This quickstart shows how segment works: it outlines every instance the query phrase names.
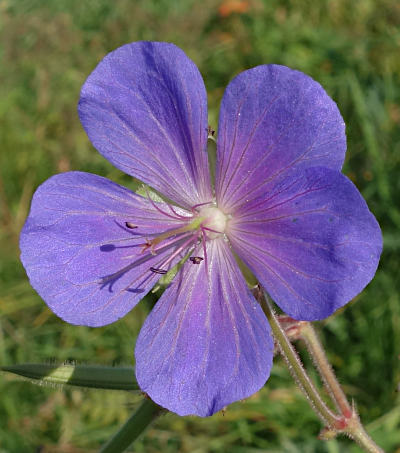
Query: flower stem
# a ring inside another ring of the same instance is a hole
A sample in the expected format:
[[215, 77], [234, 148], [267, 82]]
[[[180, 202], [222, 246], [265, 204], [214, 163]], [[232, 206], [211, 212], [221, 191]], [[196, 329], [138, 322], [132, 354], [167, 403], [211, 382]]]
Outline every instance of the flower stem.
[[261, 290], [257, 290], [257, 298], [269, 322], [280, 351], [287, 364], [291, 374], [311, 405], [318, 415], [331, 429], [335, 429], [340, 424], [341, 419], [334, 414], [328, 407], [323, 400], [304, 369], [300, 359], [297, 353], [293, 347], [284, 330], [278, 321], [270, 303], [264, 296]]
[[350, 420], [344, 432], [348, 434], [350, 438], [357, 442], [366, 452], [373, 453], [384, 453], [384, 450], [377, 445], [371, 438], [367, 433], [358, 416], [354, 410], [353, 416]]
[[149, 426], [151, 422], [164, 412], [164, 409], [159, 406], [150, 399], [145, 398], [140, 406], [112, 438], [104, 445], [100, 451], [100, 453], [121, 453], [130, 446], [133, 441]]
[[370, 453], [384, 453], [382, 449], [376, 445], [366, 432], [354, 408], [350, 406], [335, 376], [316, 335], [309, 323], [301, 323], [301, 333], [306, 340], [317, 367], [333, 399], [342, 414], [336, 415], [330, 410], [309, 378], [297, 354], [284, 330], [277, 319], [267, 295], [258, 287], [254, 293], [269, 321], [276, 341], [280, 351], [288, 366], [290, 372], [312, 407], [322, 420], [327, 423], [326, 434], [331, 433], [331, 437], [339, 433], [346, 434], [355, 441], [366, 451]]
[[325, 352], [311, 323], [307, 322], [300, 322], [300, 335], [305, 342], [308, 350], [313, 359], [316, 366], [334, 403], [344, 418], [345, 425], [342, 430], [346, 433], [368, 452], [375, 453], [383, 453], [382, 449], [376, 445], [366, 432], [355, 410], [348, 401], [326, 357]]
[[353, 410], [336, 378], [336, 377], [326, 357], [324, 350], [312, 325], [308, 322], [300, 322], [300, 334], [303, 339], [310, 354], [313, 358], [316, 366], [331, 397], [337, 408], [346, 418], [350, 418], [352, 416]]

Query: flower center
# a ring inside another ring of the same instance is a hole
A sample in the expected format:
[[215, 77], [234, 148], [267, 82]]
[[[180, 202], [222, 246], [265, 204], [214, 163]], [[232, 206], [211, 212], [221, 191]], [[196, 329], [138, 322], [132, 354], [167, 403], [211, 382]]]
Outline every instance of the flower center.
[[[176, 215], [172, 216], [153, 204], [158, 211], [168, 217], [172, 217], [182, 222], [180, 227], [173, 229], [169, 229], [151, 239], [144, 237], [145, 241], [142, 245], [141, 254], [146, 252], [150, 255], [157, 255], [158, 251], [164, 251], [168, 248], [171, 248], [172, 252], [166, 259], [161, 261], [159, 267], [150, 267], [150, 271], [157, 274], [166, 274], [171, 263], [178, 255], [187, 254], [189, 250], [195, 250], [196, 246], [202, 241], [204, 256], [189, 256], [191, 263], [199, 265], [204, 260], [207, 267], [207, 260], [206, 241], [215, 239], [225, 234], [228, 222], [232, 215], [226, 215], [218, 208], [210, 202], [194, 206], [192, 209], [192, 215], [187, 217], [178, 214], [170, 208]], [[127, 229], [135, 229], [140, 227], [128, 220], [125, 224]]]
[[225, 232], [227, 222], [228, 218], [219, 208], [213, 206], [204, 207], [199, 210], [199, 217], [204, 219], [203, 224], [202, 222], [203, 227], [207, 232], [207, 239], [214, 239], [218, 237]]

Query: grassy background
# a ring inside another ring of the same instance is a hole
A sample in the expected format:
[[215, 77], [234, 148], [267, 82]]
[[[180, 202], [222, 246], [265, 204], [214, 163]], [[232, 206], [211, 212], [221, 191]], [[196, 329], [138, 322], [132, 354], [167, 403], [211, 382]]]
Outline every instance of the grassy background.
[[[400, 452], [399, 358], [400, 338], [400, 269], [399, 265], [400, 229], [400, 3], [396, 0], [303, 0], [299, 1], [253, 0], [138, 0], [1, 0], [0, 9], [0, 363], [76, 360], [80, 362], [133, 364], [134, 341], [152, 301], [148, 299], [117, 324], [95, 329], [67, 325], [54, 316], [31, 288], [18, 258], [18, 235], [27, 214], [32, 193], [38, 185], [55, 172], [71, 170], [91, 171], [128, 185], [130, 179], [111, 166], [91, 147], [75, 112], [81, 85], [103, 55], [122, 44], [140, 39], [171, 41], [182, 47], [197, 64], [204, 76], [209, 95], [211, 125], [217, 125], [218, 106], [227, 82], [238, 72], [261, 63], [280, 63], [305, 72], [320, 82], [337, 102], [347, 125], [348, 153], [344, 171], [357, 184], [383, 228], [385, 247], [377, 276], [357, 300], [319, 326], [331, 360], [348, 395], [355, 398], [362, 417], [374, 438], [389, 452]], [[282, 362], [277, 359], [268, 385], [248, 400], [231, 405], [226, 412], [207, 419], [167, 415], [160, 419], [135, 446], [136, 452], [251, 452], [356, 452], [360, 450], [345, 438], [322, 443], [317, 437], [321, 426], [292, 382]], [[126, 418], [140, 397], [124, 393], [38, 387], [5, 375], [0, 377], [0, 453], [43, 452], [94, 452]]]

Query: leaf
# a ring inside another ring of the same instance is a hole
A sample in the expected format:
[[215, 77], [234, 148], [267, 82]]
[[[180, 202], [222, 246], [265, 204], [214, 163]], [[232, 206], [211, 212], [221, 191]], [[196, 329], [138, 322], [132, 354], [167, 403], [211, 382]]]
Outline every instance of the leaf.
[[27, 363], [0, 367], [1, 371], [7, 372], [31, 379], [39, 381], [39, 383], [62, 384], [84, 387], [103, 389], [125, 390], [130, 391], [139, 389], [137, 384], [133, 367], [117, 367], [93, 365], [82, 365], [66, 364], [60, 365]]

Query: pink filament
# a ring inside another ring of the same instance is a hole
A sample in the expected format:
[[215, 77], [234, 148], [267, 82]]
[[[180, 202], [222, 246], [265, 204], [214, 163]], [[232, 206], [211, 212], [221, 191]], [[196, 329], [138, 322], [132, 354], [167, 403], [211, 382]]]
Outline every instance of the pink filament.
[[211, 200], [210, 202], [200, 203], [195, 205], [191, 207], [192, 212], [195, 212], [196, 208], [202, 206], [210, 204], [214, 204], [213, 203]]
[[149, 200], [153, 207], [159, 212], [167, 217], [171, 218], [175, 220], [179, 220], [191, 218], [189, 217], [185, 217], [180, 215], [176, 213], [168, 203], [166, 203], [174, 213], [176, 215], [174, 216], [164, 211], [158, 206], [156, 204], [151, 198], [147, 189], [146, 188], [146, 193]]
[[198, 234], [194, 235], [190, 235], [192, 236], [180, 246], [178, 247], [176, 251], [167, 258], [165, 262], [160, 263], [160, 268], [163, 268], [169, 265], [172, 260], [183, 250], [188, 248], [190, 245], [195, 243], [198, 239]]

